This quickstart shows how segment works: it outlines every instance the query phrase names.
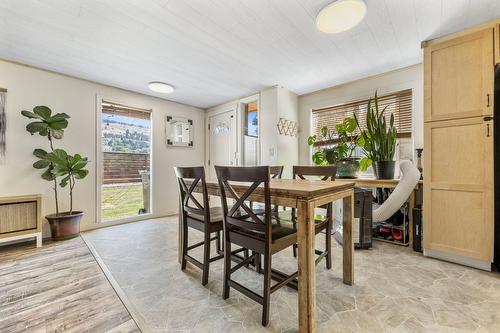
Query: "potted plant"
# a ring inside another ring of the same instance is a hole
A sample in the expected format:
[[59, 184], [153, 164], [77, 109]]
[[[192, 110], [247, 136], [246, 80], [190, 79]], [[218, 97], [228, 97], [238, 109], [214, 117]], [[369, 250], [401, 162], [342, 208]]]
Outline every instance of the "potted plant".
[[359, 158], [353, 157], [354, 152], [358, 144], [358, 136], [354, 134], [356, 127], [356, 123], [353, 117], [346, 117], [341, 124], [336, 124], [335, 131], [329, 130], [326, 126], [321, 128], [319, 138], [315, 135], [308, 137], [308, 144], [311, 146], [318, 142], [328, 143], [327, 148], [322, 148], [315, 152], [311, 158], [316, 165], [337, 164], [337, 178], [346, 178], [350, 179], [357, 178], [357, 174], [360, 164]]
[[396, 145], [397, 131], [394, 125], [394, 114], [390, 115], [389, 123], [387, 123], [385, 112], [387, 105], [381, 112], [379, 108], [377, 93], [376, 91], [374, 98], [369, 100], [366, 113], [366, 129], [362, 129], [355, 114], [354, 117], [357, 126], [361, 132], [360, 137], [359, 144], [362, 149], [365, 156], [360, 162], [361, 170], [365, 170], [372, 164], [377, 179], [394, 179], [395, 164], [394, 157]]
[[[64, 149], [54, 149], [54, 140], [59, 140], [63, 138], [66, 127], [67, 129], [69, 116], [64, 113], [59, 113], [52, 115], [51, 109], [46, 106], [35, 106], [32, 112], [24, 110], [21, 112], [23, 116], [34, 120], [27, 125], [26, 129], [31, 135], [38, 134], [48, 139], [50, 151], [35, 149], [32, 154], [38, 159], [33, 165], [34, 169], [43, 170], [41, 177], [45, 180], [52, 182], [54, 192], [56, 213], [45, 216], [50, 225], [52, 238], [58, 240], [70, 238], [77, 236], [80, 231], [80, 222], [83, 212], [73, 210], [73, 192], [77, 180], [85, 178], [88, 174], [86, 167], [88, 159], [78, 154], [69, 155]], [[70, 207], [69, 211], [63, 212], [59, 212], [59, 206], [58, 187], [66, 188], [69, 184], [69, 197]]]

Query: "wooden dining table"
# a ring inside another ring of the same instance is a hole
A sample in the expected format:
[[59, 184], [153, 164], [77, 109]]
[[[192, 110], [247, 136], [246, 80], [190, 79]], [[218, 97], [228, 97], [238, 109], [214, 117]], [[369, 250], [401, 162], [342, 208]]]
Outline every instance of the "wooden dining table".
[[[271, 204], [297, 209], [298, 267], [298, 292], [299, 332], [316, 332], [316, 326], [315, 241], [315, 208], [337, 200], [343, 200], [343, 282], [351, 286], [354, 282], [354, 264], [353, 260], [354, 244], [352, 236], [354, 200], [354, 182], [338, 181], [303, 180], [281, 179], [271, 179], [270, 184]], [[208, 195], [215, 196], [220, 196], [218, 184], [216, 180], [207, 180]], [[257, 188], [248, 199], [254, 202], [263, 202], [263, 188]], [[244, 191], [250, 186], [246, 183], [231, 184], [238, 195]], [[182, 244], [182, 233], [179, 231], [179, 244]], [[201, 186], [197, 186], [196, 192], [201, 192]], [[179, 245], [179, 260], [181, 257], [181, 251]]]

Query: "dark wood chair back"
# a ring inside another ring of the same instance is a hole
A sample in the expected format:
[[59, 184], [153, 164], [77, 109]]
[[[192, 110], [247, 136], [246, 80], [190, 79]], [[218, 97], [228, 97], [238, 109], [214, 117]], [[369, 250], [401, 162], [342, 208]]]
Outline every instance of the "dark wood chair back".
[[269, 171], [272, 179], [280, 179], [282, 178], [282, 174], [283, 172], [284, 166], [269, 166]]
[[321, 177], [321, 180], [330, 180], [334, 181], [336, 174], [336, 166], [293, 166], [293, 179], [306, 179], [307, 176], [316, 176]]
[[[252, 233], [258, 232], [263, 234], [265, 238], [270, 240], [272, 227], [271, 222], [271, 203], [269, 183], [270, 179], [269, 166], [245, 167], [235, 167], [215, 166], [215, 168], [218, 180], [222, 205], [224, 214], [224, 223], [226, 230], [238, 229]], [[246, 203], [254, 192], [261, 184], [263, 186], [264, 215], [257, 215], [255, 211]], [[252, 184], [242, 193], [237, 193], [231, 184], [233, 182], [243, 182]], [[227, 201], [228, 198], [236, 200], [230, 209], [228, 208]]]
[[[204, 216], [204, 221], [210, 221], [210, 217], [209, 200], [205, 177], [205, 172], [204, 167], [176, 167], [174, 168], [177, 178], [180, 195], [180, 201], [182, 212], [184, 216], [190, 213]], [[198, 186], [202, 186], [202, 203], [194, 196], [194, 189]]]

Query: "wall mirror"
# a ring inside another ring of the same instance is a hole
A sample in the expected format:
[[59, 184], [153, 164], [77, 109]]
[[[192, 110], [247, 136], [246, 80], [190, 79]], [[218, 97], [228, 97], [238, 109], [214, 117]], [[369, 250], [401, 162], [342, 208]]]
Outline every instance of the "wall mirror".
[[181, 117], [166, 116], [166, 142], [167, 146], [193, 147], [193, 121], [189, 119]]

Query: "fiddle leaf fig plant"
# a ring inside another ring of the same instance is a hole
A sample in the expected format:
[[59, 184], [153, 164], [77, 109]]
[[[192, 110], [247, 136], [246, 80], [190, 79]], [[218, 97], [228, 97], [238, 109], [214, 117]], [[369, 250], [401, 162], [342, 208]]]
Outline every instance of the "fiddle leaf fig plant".
[[88, 171], [85, 168], [89, 160], [76, 153], [73, 157], [67, 154], [67, 152], [61, 149], [56, 149], [52, 152], [47, 154], [45, 158], [53, 165], [51, 172], [55, 177], [62, 177], [59, 185], [63, 188], [69, 184], [70, 208], [70, 216], [73, 212], [73, 190], [77, 179], [84, 179], [88, 175]]
[[[54, 141], [62, 139], [70, 117], [65, 113], [52, 114], [52, 110], [46, 106], [35, 106], [32, 111], [22, 110], [21, 114], [32, 121], [26, 126], [26, 130], [32, 135], [38, 134], [43, 137], [46, 137], [49, 143], [50, 152], [40, 148], [34, 149], [33, 154], [37, 159], [33, 164], [33, 167], [38, 170], [43, 170], [41, 177], [42, 179], [53, 182], [53, 188], [55, 200], [56, 215], [59, 215], [58, 186], [65, 187], [69, 184], [70, 188], [69, 192], [70, 200], [70, 216], [73, 211], [73, 190], [77, 179], [84, 179], [88, 174], [88, 170], [85, 169], [88, 159], [78, 154], [70, 155], [64, 150], [54, 148]], [[63, 177], [59, 183], [57, 179]]]
[[394, 114], [390, 114], [389, 123], [387, 123], [385, 112], [388, 106], [381, 110], [379, 108], [377, 92], [375, 92], [374, 98], [369, 100], [367, 107], [366, 118], [366, 129], [362, 129], [356, 115], [354, 115], [355, 122], [361, 133], [358, 143], [362, 149], [365, 156], [360, 163], [361, 170], [365, 171], [373, 162], [384, 161], [392, 161], [394, 157], [397, 138], [397, 131], [394, 125]]

